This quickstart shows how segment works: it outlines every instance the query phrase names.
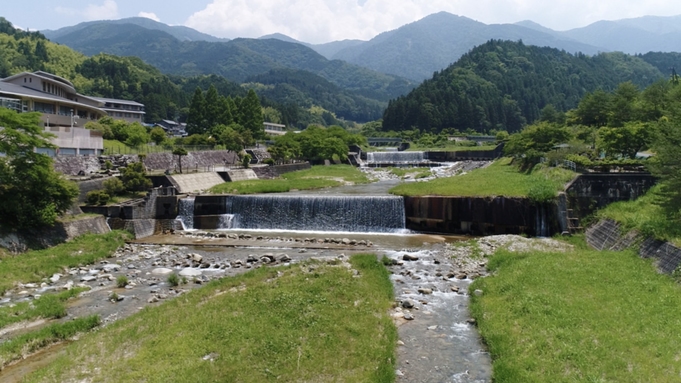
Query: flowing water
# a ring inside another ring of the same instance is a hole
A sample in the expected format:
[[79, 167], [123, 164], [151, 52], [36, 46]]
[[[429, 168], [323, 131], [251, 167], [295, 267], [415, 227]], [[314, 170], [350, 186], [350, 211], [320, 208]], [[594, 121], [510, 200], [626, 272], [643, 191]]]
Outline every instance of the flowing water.
[[425, 152], [408, 152], [405, 151], [401, 152], [371, 152], [367, 153], [367, 160], [368, 164], [387, 163], [417, 163], [426, 161]]
[[194, 229], [194, 204], [195, 200], [194, 197], [187, 197], [179, 200], [178, 207], [178, 215], [177, 219], [181, 224], [185, 231]]

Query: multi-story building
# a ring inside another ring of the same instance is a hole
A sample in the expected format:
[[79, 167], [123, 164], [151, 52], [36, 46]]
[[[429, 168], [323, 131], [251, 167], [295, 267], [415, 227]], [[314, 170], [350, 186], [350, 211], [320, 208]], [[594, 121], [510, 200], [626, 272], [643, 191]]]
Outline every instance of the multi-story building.
[[95, 121], [107, 115], [119, 120], [142, 122], [144, 114], [144, 105], [132, 101], [109, 99], [87, 96], [78, 93], [71, 82], [61, 77], [41, 71], [31, 73], [23, 72], [0, 80], [0, 106], [13, 109], [19, 112], [40, 112], [46, 130], [56, 136], [52, 141], [59, 148], [55, 151], [47, 150], [49, 154], [71, 155], [98, 154], [103, 151], [103, 139], [99, 132], [88, 130], [81, 128], [89, 121]]
[[273, 135], [282, 135], [286, 134], [286, 127], [285, 125], [268, 122], [264, 122], [264, 129], [266, 134]]

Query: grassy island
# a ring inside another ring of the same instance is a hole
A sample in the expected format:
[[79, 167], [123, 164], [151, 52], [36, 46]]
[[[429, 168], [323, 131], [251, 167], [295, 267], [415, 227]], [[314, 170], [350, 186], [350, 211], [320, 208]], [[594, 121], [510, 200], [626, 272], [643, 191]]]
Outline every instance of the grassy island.
[[429, 195], [450, 196], [485, 197], [492, 196], [525, 197], [545, 190], [550, 194], [563, 189], [564, 185], [574, 177], [576, 173], [560, 168], [549, 168], [539, 165], [530, 171], [523, 172], [511, 163], [511, 158], [503, 158], [484, 168], [478, 169], [461, 176], [445, 178], [441, 178], [426, 182], [420, 182], [401, 184], [390, 190], [392, 194], [406, 196], [424, 196]]

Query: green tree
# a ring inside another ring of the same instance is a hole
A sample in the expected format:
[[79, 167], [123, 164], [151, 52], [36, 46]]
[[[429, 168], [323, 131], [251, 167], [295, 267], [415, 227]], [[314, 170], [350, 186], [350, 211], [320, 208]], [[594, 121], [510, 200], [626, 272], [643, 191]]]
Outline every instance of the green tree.
[[158, 145], [160, 145], [165, 141], [167, 137], [165, 132], [163, 128], [157, 126], [153, 128], [150, 132], [150, 139]]
[[650, 144], [652, 136], [652, 128], [635, 122], [628, 122], [622, 127], [617, 128], [603, 127], [598, 132], [597, 147], [601, 150], [606, 152], [607, 156], [611, 158], [621, 157], [632, 159], [636, 157], [637, 152], [647, 148]]
[[122, 170], [121, 175], [121, 180], [125, 186], [126, 190], [133, 191], [144, 191], [150, 189], [152, 186], [152, 182], [146, 176], [146, 171], [143, 162], [141, 161], [130, 163], [127, 167]]
[[654, 140], [653, 149], [656, 155], [649, 160], [647, 164], [649, 170], [655, 175], [660, 178], [662, 198], [659, 202], [664, 208], [669, 217], [677, 222], [681, 222], [681, 164], [679, 160], [681, 157], [681, 124], [676, 121], [662, 121], [658, 126]]
[[127, 136], [125, 142], [128, 146], [137, 147], [141, 145], [149, 143], [150, 138], [145, 127], [138, 123], [133, 123], [126, 126]]
[[172, 154], [178, 156], [178, 162], [179, 172], [182, 173], [182, 157], [188, 155], [188, 153], [186, 149], [182, 147], [177, 147], [173, 148]]
[[47, 139], [46, 133], [42, 131], [39, 113], [20, 113], [0, 107], [0, 152], [7, 156], [0, 158], [0, 225], [8, 229], [19, 229], [34, 228], [52, 225], [59, 216], [70, 208], [74, 199], [78, 194], [78, 189], [75, 184], [66, 180], [59, 174], [54, 171], [50, 157], [33, 152], [34, 148], [46, 148], [53, 147]]
[[197, 87], [191, 101], [187, 118], [187, 125], [186, 130], [189, 135], [197, 134], [201, 134], [205, 133], [207, 129], [206, 124], [206, 102], [201, 88]]
[[204, 104], [204, 111], [205, 129], [209, 131], [215, 126], [221, 123], [221, 117], [223, 113], [221, 109], [222, 105], [220, 101], [220, 97], [215, 86], [212, 83], [211, 85], [206, 93]]
[[246, 97], [241, 102], [239, 106], [239, 116], [238, 123], [244, 127], [244, 131], [248, 131], [255, 140], [265, 138], [264, 123], [261, 104], [255, 92], [251, 88]]

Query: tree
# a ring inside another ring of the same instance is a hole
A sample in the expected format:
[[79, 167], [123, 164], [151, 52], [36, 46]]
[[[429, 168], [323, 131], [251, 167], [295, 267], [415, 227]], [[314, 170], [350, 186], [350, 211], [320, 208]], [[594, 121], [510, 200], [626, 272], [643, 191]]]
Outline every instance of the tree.
[[223, 113], [221, 109], [222, 105], [220, 101], [220, 97], [215, 86], [212, 83], [211, 85], [206, 93], [204, 107], [204, 111], [205, 129], [209, 131], [215, 126], [221, 123], [221, 117]]
[[22, 229], [35, 228], [52, 225], [59, 216], [70, 208], [74, 199], [78, 194], [78, 187], [73, 183], [66, 180], [53, 170], [51, 157], [33, 152], [34, 148], [49, 148], [53, 147], [47, 139], [46, 133], [42, 131], [39, 113], [20, 113], [0, 107], [0, 152], [5, 153], [7, 157], [0, 157], [0, 225], [9, 229]]
[[187, 118], [187, 125], [186, 130], [189, 135], [205, 133], [206, 129], [205, 123], [206, 105], [202, 89], [197, 86], [191, 101]]
[[264, 123], [261, 104], [255, 92], [251, 88], [246, 97], [241, 102], [239, 106], [239, 117], [238, 122], [244, 127], [244, 131], [248, 131], [255, 140], [265, 138]]
[[151, 140], [152, 141], [156, 143], [156, 145], [161, 145], [166, 139], [166, 134], [163, 128], [157, 126], [153, 128], [150, 132], [150, 136]]
[[598, 148], [606, 152], [608, 157], [613, 158], [619, 156], [630, 159], [634, 159], [638, 151], [648, 148], [651, 140], [652, 133], [650, 128], [639, 123], [631, 122], [621, 127], [617, 128], [603, 127], [598, 132]]
[[173, 155], [177, 155], [178, 157], [178, 162], [179, 172], [182, 173], [182, 157], [188, 155], [188, 153], [186, 149], [182, 147], [174, 147], [172, 153]]
[[659, 203], [663, 206], [670, 219], [681, 222], [681, 164], [679, 160], [681, 157], [681, 126], [678, 122], [664, 121], [658, 125], [657, 132], [653, 145], [653, 149], [656, 155], [649, 160], [647, 165], [652, 174], [660, 178], [662, 199]]
[[145, 127], [138, 123], [133, 123], [128, 125], [126, 129], [127, 133], [127, 137], [125, 143], [130, 146], [135, 147], [148, 143], [150, 139], [149, 135]]
[[143, 191], [147, 190], [152, 187], [152, 182], [146, 176], [146, 171], [144, 165], [141, 160], [137, 162], [130, 163], [127, 167], [122, 170], [121, 175], [121, 180], [125, 186], [126, 190], [133, 191]]

